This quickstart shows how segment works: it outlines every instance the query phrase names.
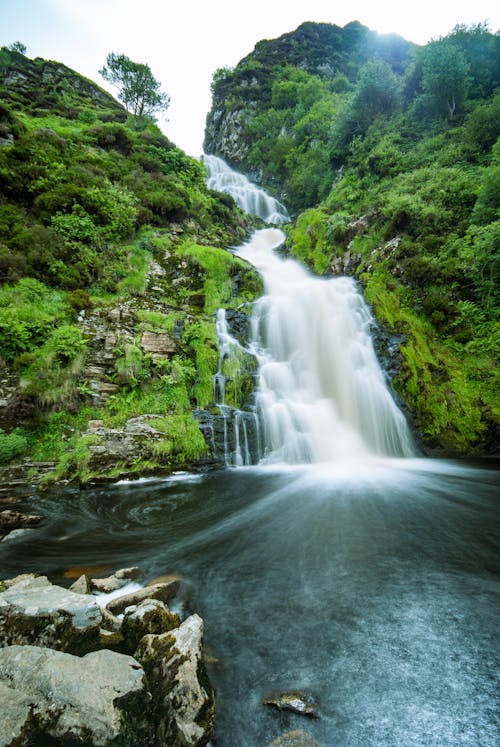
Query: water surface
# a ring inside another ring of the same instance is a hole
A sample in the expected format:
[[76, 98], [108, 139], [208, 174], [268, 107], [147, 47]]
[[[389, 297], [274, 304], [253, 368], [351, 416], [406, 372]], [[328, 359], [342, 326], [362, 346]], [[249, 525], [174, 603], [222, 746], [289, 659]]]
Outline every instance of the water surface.
[[[235, 469], [201, 475], [182, 474], [165, 479], [139, 481], [86, 490], [60, 490], [32, 498], [30, 508], [47, 516], [44, 527], [21, 539], [0, 545], [1, 577], [33, 570], [68, 584], [63, 572], [78, 566], [108, 566], [110, 570], [134, 564], [144, 567], [149, 579], [166, 572], [180, 573], [185, 578], [180, 605], [185, 614], [197, 610], [205, 619], [207, 645], [216, 662], [210, 671], [218, 696], [217, 747], [264, 747], [283, 731], [301, 728], [327, 747], [495, 747], [499, 744], [498, 687], [499, 537], [498, 472], [489, 461], [473, 467], [460, 462], [414, 459], [378, 459], [331, 465]], [[316, 700], [319, 718], [311, 720], [289, 713], [279, 713], [260, 702], [274, 691], [302, 689]]]

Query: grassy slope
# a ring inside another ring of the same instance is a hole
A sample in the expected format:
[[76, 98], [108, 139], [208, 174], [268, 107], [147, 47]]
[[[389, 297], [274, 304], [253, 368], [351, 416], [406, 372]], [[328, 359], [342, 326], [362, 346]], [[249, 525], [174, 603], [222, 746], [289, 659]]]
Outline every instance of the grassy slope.
[[[134, 463], [117, 465], [117, 469], [142, 470], [147, 468], [184, 466], [205, 452], [205, 443], [192, 414], [193, 407], [207, 407], [211, 404], [212, 377], [216, 370], [214, 313], [217, 307], [245, 300], [259, 288], [253, 274], [221, 247], [237, 244], [248, 230], [247, 219], [237, 210], [231, 198], [206, 190], [204, 167], [174, 146], [151, 121], [132, 119], [112, 97], [58, 63], [29, 59], [4, 49], [0, 51], [0, 135], [6, 142], [0, 150], [0, 275], [0, 366], [6, 393], [12, 390], [8, 407], [1, 409], [0, 464], [22, 457], [57, 461], [54, 477], [91, 477], [90, 447], [96, 444], [96, 436], [85, 432], [89, 420], [100, 419], [107, 428], [121, 428], [130, 418], [149, 413], [160, 415], [152, 424], [164, 437], [155, 439]], [[125, 315], [126, 321], [116, 323], [117, 342], [104, 377], [114, 388], [113, 395], [96, 406], [86, 370], [93, 358], [99, 327]], [[177, 328], [175, 352], [160, 360], [144, 350], [141, 342], [144, 332], [172, 335]], [[233, 276], [238, 274], [242, 297], [238, 300]]]

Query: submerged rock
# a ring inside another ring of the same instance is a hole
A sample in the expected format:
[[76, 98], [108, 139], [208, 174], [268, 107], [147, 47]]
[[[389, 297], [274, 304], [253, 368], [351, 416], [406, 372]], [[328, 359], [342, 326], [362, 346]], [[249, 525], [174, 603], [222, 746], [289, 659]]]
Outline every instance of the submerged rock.
[[263, 704], [273, 706], [279, 710], [288, 710], [300, 715], [311, 717], [316, 717], [317, 715], [314, 701], [311, 697], [301, 692], [296, 691], [287, 693], [278, 693], [263, 700]]
[[300, 730], [292, 730], [281, 735], [270, 743], [268, 747], [323, 747], [312, 736]]
[[106, 650], [89, 653], [82, 658], [58, 651], [28, 645], [8, 647], [0, 650], [0, 700], [3, 714], [7, 714], [7, 736], [0, 745], [24, 744], [34, 730], [44, 737], [105, 747], [119, 743], [129, 745], [153, 744], [154, 727], [148, 720], [151, 709], [151, 698], [142, 667], [132, 657]]

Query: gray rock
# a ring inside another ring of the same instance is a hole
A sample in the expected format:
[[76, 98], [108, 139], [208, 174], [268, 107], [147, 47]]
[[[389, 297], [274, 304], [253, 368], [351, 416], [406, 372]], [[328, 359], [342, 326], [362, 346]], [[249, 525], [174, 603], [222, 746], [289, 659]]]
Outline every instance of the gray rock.
[[11, 531], [2, 538], [1, 542], [8, 542], [24, 537], [29, 534], [37, 530], [30, 528], [18, 528], [20, 529], [15, 529]]
[[95, 648], [99, 637], [99, 627], [103, 618], [95, 597], [75, 593], [69, 590], [54, 585], [44, 576], [37, 577], [29, 576], [23, 577], [0, 594], [0, 645], [23, 644], [32, 644], [50, 646], [60, 650], [82, 655]]
[[31, 646], [11, 646], [0, 651], [0, 681], [8, 685], [3, 691], [12, 728], [25, 729], [28, 716], [26, 696], [33, 704], [33, 719], [41, 733], [46, 737], [83, 742], [98, 747], [109, 747], [113, 744], [139, 745], [150, 742], [156, 728], [147, 722], [151, 711], [151, 696], [147, 688], [143, 668], [131, 657], [105, 650], [90, 653], [81, 658], [57, 651]]
[[121, 628], [124, 650], [132, 655], [135, 651], [139, 642], [143, 636], [150, 634], [160, 634], [165, 633], [180, 625], [180, 617], [175, 613], [170, 611], [164, 603], [156, 599], [146, 599], [137, 606], [130, 608], [125, 612]]
[[138, 605], [146, 599], [158, 599], [163, 602], [167, 603], [177, 594], [180, 582], [176, 579], [170, 582], [155, 584], [121, 596], [111, 600], [106, 606], [109, 611], [116, 615], [123, 613], [126, 607]]
[[143, 575], [143, 571], [137, 567], [120, 569], [110, 576], [105, 578], [94, 578], [90, 579], [90, 585], [93, 590], [99, 591], [105, 593], [110, 593], [126, 586], [131, 580], [135, 580]]
[[68, 589], [73, 592], [79, 594], [90, 594], [91, 591], [90, 586], [90, 582], [88, 576], [83, 573]]
[[187, 745], [193, 745], [205, 744], [204, 740], [213, 730], [215, 715], [214, 695], [205, 672], [203, 654], [203, 620], [195, 613], [185, 620], [179, 628], [171, 632], [175, 648], [180, 654], [175, 654], [169, 665], [178, 665], [173, 686], [169, 695], [169, 699], [175, 709], [175, 719], [178, 729]]
[[0, 708], [2, 727], [0, 731], [0, 747], [8, 747], [13, 744], [22, 744], [29, 738], [31, 729], [30, 726], [33, 702], [31, 697], [23, 693], [13, 689], [3, 682], [0, 681]]
[[135, 656], [143, 665], [152, 689], [157, 692], [168, 707], [170, 715], [170, 728], [175, 737], [173, 744], [178, 744], [184, 747], [200, 747], [208, 742], [213, 732], [215, 717], [215, 697], [206, 673], [203, 652], [203, 620], [196, 614], [186, 619], [179, 628], [161, 635], [146, 635], [141, 640]]

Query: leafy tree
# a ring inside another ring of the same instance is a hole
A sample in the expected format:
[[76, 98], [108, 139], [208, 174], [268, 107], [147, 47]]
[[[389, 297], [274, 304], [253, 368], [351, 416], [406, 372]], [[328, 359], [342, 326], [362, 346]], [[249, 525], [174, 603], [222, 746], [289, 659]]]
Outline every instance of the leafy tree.
[[134, 62], [125, 55], [112, 52], [107, 55], [106, 64], [99, 72], [106, 81], [119, 88], [118, 98], [123, 102], [126, 108], [136, 116], [141, 117], [151, 116], [156, 112], [167, 110], [170, 103], [170, 97], [160, 90], [161, 86], [160, 82], [155, 79], [150, 68], [147, 64]]
[[354, 135], [364, 135], [375, 118], [381, 115], [388, 116], [393, 113], [400, 103], [401, 99], [401, 86], [399, 78], [394, 74], [390, 66], [381, 59], [375, 59], [365, 64], [361, 69], [353, 94], [343, 113], [335, 124], [333, 134], [333, 145], [341, 149]]
[[424, 96], [424, 103], [429, 110], [437, 114], [445, 114], [452, 121], [460, 112], [466, 97], [469, 85], [469, 73], [470, 67], [463, 52], [448, 38], [430, 43], [421, 50], [422, 73], [421, 86]]
[[20, 41], [16, 41], [9, 45], [8, 49], [11, 51], [17, 52], [23, 55], [26, 55], [27, 51], [27, 49], [25, 45], [21, 42]]

